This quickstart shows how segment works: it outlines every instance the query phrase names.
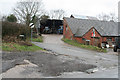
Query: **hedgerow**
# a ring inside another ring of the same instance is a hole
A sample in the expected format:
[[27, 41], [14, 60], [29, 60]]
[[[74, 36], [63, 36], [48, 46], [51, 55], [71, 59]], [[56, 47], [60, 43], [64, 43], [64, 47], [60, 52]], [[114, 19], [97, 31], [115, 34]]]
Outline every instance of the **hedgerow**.
[[23, 24], [11, 22], [3, 21], [2, 24], [2, 37], [3, 41], [8, 42], [16, 42], [17, 39], [20, 39], [20, 35], [24, 35], [25, 36], [21, 39], [25, 39], [24, 40], [28, 38], [29, 36], [30, 38], [30, 28], [27, 26]]

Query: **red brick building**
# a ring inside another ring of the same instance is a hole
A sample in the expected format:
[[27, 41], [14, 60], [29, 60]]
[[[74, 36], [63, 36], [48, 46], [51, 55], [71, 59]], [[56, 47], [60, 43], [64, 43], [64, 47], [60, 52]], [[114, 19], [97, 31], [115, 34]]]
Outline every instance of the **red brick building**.
[[64, 38], [70, 39], [71, 40], [75, 40], [79, 42], [80, 43], [82, 43], [88, 45], [93, 45], [101, 47], [105, 46], [103, 47], [105, 47], [107, 43], [111, 48], [113, 46], [115, 39], [116, 36], [117, 38], [118, 34], [118, 27], [116, 22], [111, 21], [107, 21], [91, 20], [85, 19], [69, 18], [64, 18], [63, 23], [64, 28], [63, 33]]

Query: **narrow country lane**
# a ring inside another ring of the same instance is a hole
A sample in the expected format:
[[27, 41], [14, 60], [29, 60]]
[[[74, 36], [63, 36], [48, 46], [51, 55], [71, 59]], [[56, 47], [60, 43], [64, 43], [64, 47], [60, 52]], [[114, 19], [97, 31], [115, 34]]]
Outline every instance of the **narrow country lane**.
[[[75, 47], [67, 44], [62, 41], [61, 42], [62, 35], [58, 35], [52, 34], [54, 35], [49, 34], [51, 35], [47, 34], [49, 35], [43, 35], [44, 39], [44, 42], [42, 43], [34, 42], [35, 45], [36, 43], [36, 45], [41, 47], [47, 50], [52, 52], [56, 52], [57, 54], [61, 54], [66, 55], [73, 56], [82, 60], [86, 63], [93, 64], [93, 65], [97, 65], [98, 67], [98, 72], [95, 73], [90, 76], [83, 75], [83, 76], [90, 77], [95, 77], [96, 75], [96, 78], [105, 77], [118, 77], [118, 58], [117, 53], [116, 53], [111, 50], [107, 52], [109, 53], [102, 53], [94, 51], [84, 49]], [[79, 76], [75, 75], [77, 76], [72, 76], [75, 77], [81, 77]], [[100, 73], [104, 74], [102, 75], [98, 74]], [[61, 76], [64, 77], [66, 76]]]

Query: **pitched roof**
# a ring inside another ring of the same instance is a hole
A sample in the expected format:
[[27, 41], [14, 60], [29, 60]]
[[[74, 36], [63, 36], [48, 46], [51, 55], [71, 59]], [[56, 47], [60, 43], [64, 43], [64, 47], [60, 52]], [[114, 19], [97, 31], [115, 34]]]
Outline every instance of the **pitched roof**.
[[72, 33], [76, 35], [74, 36], [79, 36], [80, 37], [84, 35], [85, 33], [93, 27], [99, 32], [101, 36], [118, 36], [118, 24], [115, 22], [110, 21], [106, 21], [92, 20], [84, 19], [70, 18], [64, 18], [67, 22], [67, 23], [71, 29]]

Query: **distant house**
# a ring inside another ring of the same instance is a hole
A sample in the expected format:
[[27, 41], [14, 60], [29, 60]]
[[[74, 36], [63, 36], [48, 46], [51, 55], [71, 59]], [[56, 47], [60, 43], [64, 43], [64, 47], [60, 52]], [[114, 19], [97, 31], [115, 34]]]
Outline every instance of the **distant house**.
[[118, 26], [116, 22], [110, 21], [109, 22], [107, 21], [92, 20], [88, 19], [79, 19], [75, 18], [71, 17], [73, 18], [64, 18], [63, 25], [64, 26], [63, 33], [64, 38], [65, 38], [78, 41], [80, 43], [88, 45], [92, 45], [100, 47], [106, 47], [106, 46], [108, 43], [110, 47], [114, 47], [113, 46], [115, 39], [115, 37], [119, 36], [118, 35]]

